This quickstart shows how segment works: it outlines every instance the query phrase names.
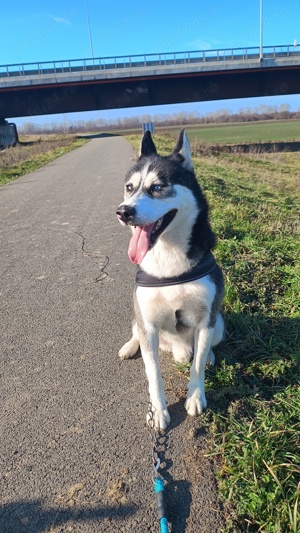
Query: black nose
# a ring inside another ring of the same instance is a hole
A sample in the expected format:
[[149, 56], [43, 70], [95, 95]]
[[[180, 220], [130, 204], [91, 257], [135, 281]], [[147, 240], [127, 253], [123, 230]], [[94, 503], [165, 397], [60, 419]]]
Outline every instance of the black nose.
[[124, 222], [127, 223], [131, 221], [132, 221], [136, 214], [136, 211], [134, 207], [125, 205], [120, 205], [116, 212], [117, 216]]

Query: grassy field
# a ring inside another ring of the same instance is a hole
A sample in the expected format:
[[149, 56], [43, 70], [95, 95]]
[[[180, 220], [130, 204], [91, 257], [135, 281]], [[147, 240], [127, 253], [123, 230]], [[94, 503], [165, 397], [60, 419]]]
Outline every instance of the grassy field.
[[[252, 143], [261, 143], [286, 141], [290, 142], [295, 141], [300, 141], [300, 120], [269, 120], [256, 122], [208, 124], [192, 125], [162, 126], [155, 124], [155, 131], [157, 135], [161, 135], [168, 134], [177, 139], [180, 130], [184, 127], [187, 131], [191, 142], [200, 141], [211, 144], [229, 144]], [[120, 135], [141, 135], [141, 128], [135, 129], [111, 130], [110, 133]]]
[[[226, 340], [216, 350], [217, 362], [215, 368], [207, 370], [206, 385], [209, 408], [201, 418], [212, 434], [213, 444], [210, 455], [217, 458], [221, 496], [223, 500], [227, 526], [226, 533], [299, 533], [300, 459], [300, 259], [299, 233], [300, 191], [299, 187], [300, 167], [299, 155], [294, 153], [242, 154], [197, 155], [197, 143], [194, 143], [194, 160], [196, 174], [210, 204], [212, 226], [218, 237], [215, 255], [223, 268], [226, 281], [226, 292], [223, 306], [227, 328]], [[174, 140], [156, 135], [155, 139], [161, 153], [168, 153], [174, 148]], [[129, 138], [136, 149], [139, 145], [140, 135]], [[188, 365], [176, 369], [188, 377]]]
[[[50, 162], [67, 152], [87, 142], [88, 138], [72, 135], [32, 135], [20, 138], [21, 142], [16, 147], [0, 151], [0, 185], [33, 171]], [[252, 123], [234, 124], [211, 124], [186, 127], [191, 143], [202, 142], [204, 149], [206, 145], [254, 143], [281, 141], [300, 141], [300, 121], [295, 120], [283, 121], [272, 120]], [[182, 126], [164, 128], [157, 126], [157, 132], [166, 132], [171, 136], [177, 137]], [[130, 134], [129, 130], [114, 132], [119, 135]]]
[[87, 140], [69, 135], [44, 135], [40, 136], [29, 136], [20, 138], [21, 143], [15, 147], [0, 151], [0, 185], [4, 184], [39, 168], [52, 161], [63, 154], [83, 145]]
[[[191, 142], [196, 141], [202, 141], [214, 144], [224, 143], [228, 144], [261, 142], [288, 141], [300, 140], [300, 121], [295, 120], [283, 121], [268, 121], [245, 123], [221, 124], [211, 124], [195, 126], [185, 126]], [[168, 131], [177, 136], [181, 128], [170, 128]]]

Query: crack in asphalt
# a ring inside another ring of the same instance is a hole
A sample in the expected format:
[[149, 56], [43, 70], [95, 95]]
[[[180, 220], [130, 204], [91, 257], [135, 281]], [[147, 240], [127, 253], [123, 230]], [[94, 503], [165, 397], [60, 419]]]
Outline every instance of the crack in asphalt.
[[[80, 233], [75, 231], [76, 232], [70, 232], [69, 230], [69, 232], [77, 235], [82, 239], [82, 243], [81, 248], [83, 255], [92, 258], [101, 258], [102, 256], [101, 252], [86, 251], [85, 248], [85, 242], [86, 238]], [[97, 282], [102, 281], [108, 276], [108, 272], [105, 271], [105, 269], [109, 263], [109, 258], [106, 254], [104, 260], [99, 262], [100, 270], [100, 275], [95, 278], [94, 277], [94, 282]]]
[[[37, 229], [49, 231], [57, 231], [79, 236], [82, 241], [81, 246], [81, 250], [84, 256], [92, 258], [99, 258], [103, 257], [103, 254], [101, 252], [97, 252], [89, 251], [85, 250], [85, 244], [86, 238], [80, 233], [76, 231], [69, 230], [62, 228], [57, 228], [38, 226], [32, 226]], [[92, 280], [96, 283], [102, 281], [108, 277], [108, 273], [105, 269], [109, 263], [109, 257], [104, 254], [104, 260], [99, 262], [100, 272], [99, 276], [98, 276]], [[18, 229], [30, 229], [28, 228], [15, 228]]]

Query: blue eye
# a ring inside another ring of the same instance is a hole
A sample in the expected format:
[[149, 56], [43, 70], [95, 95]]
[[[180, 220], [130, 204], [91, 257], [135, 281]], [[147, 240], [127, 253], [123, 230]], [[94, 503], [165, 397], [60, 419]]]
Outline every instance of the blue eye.
[[163, 189], [162, 185], [156, 184], [151, 187], [152, 192], [159, 192]]

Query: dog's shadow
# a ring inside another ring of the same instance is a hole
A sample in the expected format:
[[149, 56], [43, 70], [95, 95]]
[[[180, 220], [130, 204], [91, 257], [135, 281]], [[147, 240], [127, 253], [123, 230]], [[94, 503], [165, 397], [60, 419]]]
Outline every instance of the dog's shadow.
[[[261, 315], [253, 315], [233, 314], [226, 316], [227, 330], [227, 338], [216, 350], [216, 367], [207, 367], [207, 394], [209, 410], [207, 417], [208, 421], [214, 412], [216, 416], [227, 417], [234, 402], [235, 408], [235, 418], [239, 417], [253, 419], [258, 404], [253, 403], [252, 398], [270, 401], [276, 393], [283, 391], [289, 386], [296, 386], [299, 382], [299, 341], [300, 319], [296, 317], [268, 317]], [[185, 533], [192, 503], [191, 489], [192, 485], [187, 479], [174, 480], [171, 474], [173, 463], [168, 445], [169, 435], [176, 427], [181, 425], [188, 416], [184, 407], [184, 399], [180, 399], [168, 407], [171, 418], [171, 423], [165, 436], [164, 445], [161, 452], [162, 467], [161, 472], [166, 482], [165, 494], [167, 514], [171, 529], [171, 533]], [[263, 368], [268, 364], [272, 366], [272, 373], [264, 373]]]

